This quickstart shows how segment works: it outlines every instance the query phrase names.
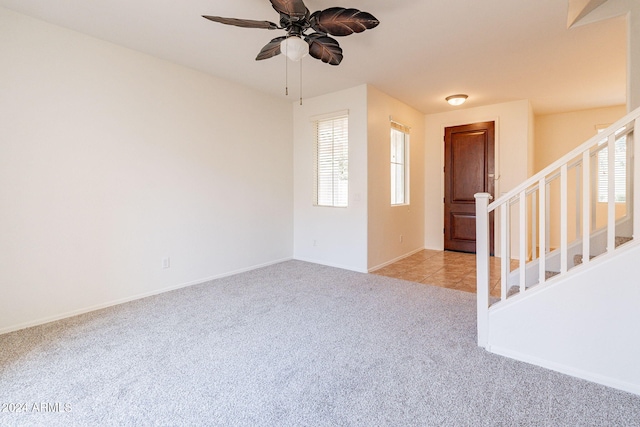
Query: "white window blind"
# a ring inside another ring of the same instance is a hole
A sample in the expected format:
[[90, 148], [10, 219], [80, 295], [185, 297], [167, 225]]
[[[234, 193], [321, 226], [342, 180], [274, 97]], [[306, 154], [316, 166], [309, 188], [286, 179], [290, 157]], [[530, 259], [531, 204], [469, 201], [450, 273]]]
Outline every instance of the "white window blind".
[[[626, 172], [627, 168], [626, 141], [626, 136], [616, 139], [615, 146], [615, 202], [620, 202], [622, 203], [626, 201]], [[608, 203], [608, 150], [605, 148], [598, 153], [598, 202]]]
[[315, 170], [314, 201], [317, 206], [348, 207], [348, 115], [340, 115], [329, 118], [314, 121], [315, 135]]
[[401, 205], [409, 203], [409, 176], [408, 172], [409, 146], [409, 128], [392, 121], [390, 140], [390, 157], [391, 199], [391, 205]]

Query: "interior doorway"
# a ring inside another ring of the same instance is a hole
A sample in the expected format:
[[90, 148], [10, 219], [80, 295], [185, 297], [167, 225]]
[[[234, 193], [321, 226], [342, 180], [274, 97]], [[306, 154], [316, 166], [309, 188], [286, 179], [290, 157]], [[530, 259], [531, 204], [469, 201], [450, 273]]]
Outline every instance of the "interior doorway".
[[[445, 146], [445, 165], [444, 169], [445, 181], [444, 214], [444, 250], [476, 253], [476, 222], [474, 193], [485, 192], [494, 196], [495, 176], [495, 123], [491, 121], [450, 127], [445, 128], [444, 142]], [[493, 255], [494, 249], [493, 214], [490, 214], [490, 250]]]

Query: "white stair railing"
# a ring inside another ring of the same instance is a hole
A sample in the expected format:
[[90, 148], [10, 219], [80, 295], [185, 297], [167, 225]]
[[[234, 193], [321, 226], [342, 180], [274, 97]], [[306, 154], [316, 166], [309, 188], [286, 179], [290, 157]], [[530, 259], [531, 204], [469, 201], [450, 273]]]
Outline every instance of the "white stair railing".
[[[532, 286], [541, 285], [568, 272], [575, 264], [571, 256], [578, 252], [582, 252], [582, 264], [588, 264], [595, 249], [592, 245], [593, 234], [597, 232], [598, 222], [604, 222], [606, 229], [606, 253], [613, 253], [616, 245], [616, 221], [620, 222], [616, 215], [616, 147], [624, 146], [626, 150], [626, 175], [625, 214], [633, 224], [633, 234], [640, 234], [640, 214], [635, 215], [633, 200], [640, 195], [634, 172], [640, 170], [640, 156], [633, 156], [633, 135], [640, 135], [640, 107], [493, 202], [487, 193], [476, 194], [476, 225], [478, 332], [478, 344], [483, 347], [488, 346], [489, 311], [515, 294], [524, 295]], [[500, 296], [490, 297], [491, 265], [489, 251], [489, 220], [491, 212], [495, 212], [496, 229], [500, 234], [495, 252], [500, 255]], [[597, 211], [599, 185], [597, 180], [607, 172], [606, 193], [606, 222], [597, 220], [604, 213]], [[606, 172], [598, 168], [603, 159], [601, 152], [606, 152]], [[558, 248], [551, 248], [552, 235]], [[570, 197], [574, 199], [574, 203], [569, 202]]]

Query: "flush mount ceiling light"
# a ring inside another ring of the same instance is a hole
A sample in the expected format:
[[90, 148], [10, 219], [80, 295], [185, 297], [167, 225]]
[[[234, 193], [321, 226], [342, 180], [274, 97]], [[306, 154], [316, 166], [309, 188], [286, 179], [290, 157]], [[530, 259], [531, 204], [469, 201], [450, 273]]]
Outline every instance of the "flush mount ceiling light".
[[445, 98], [448, 103], [453, 106], [458, 106], [462, 104], [467, 100], [468, 96], [469, 95], [463, 94], [455, 94], [457, 95], [452, 95]]

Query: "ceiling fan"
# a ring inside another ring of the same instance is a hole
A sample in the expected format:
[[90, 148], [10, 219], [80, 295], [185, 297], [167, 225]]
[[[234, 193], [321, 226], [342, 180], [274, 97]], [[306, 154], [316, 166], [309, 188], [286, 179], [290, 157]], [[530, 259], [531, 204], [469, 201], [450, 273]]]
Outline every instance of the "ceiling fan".
[[[214, 22], [246, 28], [255, 28], [273, 30], [286, 30], [286, 36], [276, 37], [264, 46], [255, 59], [262, 60], [276, 56], [284, 52], [286, 56], [295, 61], [300, 59], [307, 54], [326, 63], [333, 65], [339, 65], [343, 58], [342, 49], [337, 41], [328, 35], [345, 36], [374, 28], [379, 24], [378, 20], [370, 13], [351, 8], [334, 7], [311, 13], [302, 0], [269, 0], [274, 8], [280, 15], [279, 25], [269, 21], [262, 21], [203, 15], [203, 17]], [[304, 33], [310, 29], [315, 31], [309, 34]]]

